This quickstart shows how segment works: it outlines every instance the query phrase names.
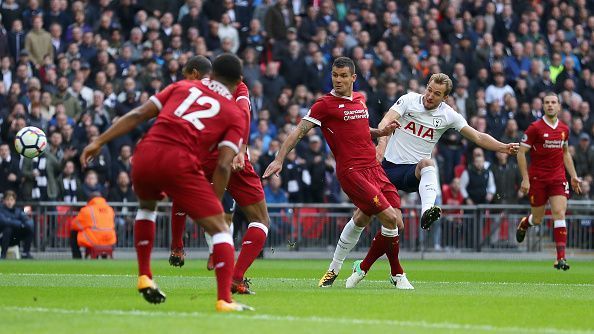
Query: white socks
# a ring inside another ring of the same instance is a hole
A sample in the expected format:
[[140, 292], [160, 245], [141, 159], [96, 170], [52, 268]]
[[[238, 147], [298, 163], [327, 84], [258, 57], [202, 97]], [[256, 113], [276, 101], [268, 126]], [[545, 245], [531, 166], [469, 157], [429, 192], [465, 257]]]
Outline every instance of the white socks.
[[355, 225], [354, 220], [351, 218], [349, 222], [345, 226], [341, 233], [333, 258], [328, 270], [333, 270], [337, 275], [340, 271], [343, 263], [347, 256], [357, 243], [364, 228]]
[[534, 226], [533, 220], [533, 216], [531, 213], [528, 218], [528, 222], [530, 226]]
[[[213, 237], [209, 235], [209, 234], [205, 232], [204, 235], [208, 248], [209, 255], [213, 253]], [[234, 228], [234, 224], [231, 224], [229, 227], [229, 233], [233, 239]]]
[[394, 229], [389, 229], [383, 226], [381, 228], [381, 234], [386, 237], [391, 238], [397, 237], [398, 235], [398, 228]]
[[433, 166], [423, 167], [420, 172], [421, 176], [418, 190], [420, 196], [422, 209], [421, 214], [430, 208], [435, 205], [437, 194], [437, 181], [436, 168]]

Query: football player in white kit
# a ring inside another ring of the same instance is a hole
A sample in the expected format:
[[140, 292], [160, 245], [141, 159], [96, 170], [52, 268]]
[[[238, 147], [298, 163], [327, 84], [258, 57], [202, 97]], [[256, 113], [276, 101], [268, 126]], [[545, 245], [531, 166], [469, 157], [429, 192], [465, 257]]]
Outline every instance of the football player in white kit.
[[[397, 101], [386, 113], [379, 126], [380, 128], [393, 121], [399, 121], [402, 126], [395, 130], [391, 137], [381, 137], [376, 148], [377, 156], [390, 180], [398, 189], [407, 192], [419, 192], [422, 207], [421, 227], [426, 230], [441, 216], [441, 209], [435, 205], [438, 184], [435, 165], [431, 159], [431, 154], [440, 137], [450, 128], [457, 130], [469, 140], [486, 149], [516, 155], [519, 149], [519, 143], [502, 143], [485, 133], [481, 133], [469, 126], [461, 115], [444, 102], [452, 90], [453, 82], [446, 74], [438, 73], [431, 76], [424, 94], [411, 92], [400, 97]], [[336, 278], [348, 253], [354, 248], [363, 230], [371, 221], [370, 217], [357, 210], [342, 231], [331, 263], [328, 270], [319, 282], [319, 287], [330, 287]], [[391, 277], [391, 282], [399, 289], [414, 289], [404, 274]], [[364, 277], [365, 273], [355, 270], [347, 282], [359, 281]]]

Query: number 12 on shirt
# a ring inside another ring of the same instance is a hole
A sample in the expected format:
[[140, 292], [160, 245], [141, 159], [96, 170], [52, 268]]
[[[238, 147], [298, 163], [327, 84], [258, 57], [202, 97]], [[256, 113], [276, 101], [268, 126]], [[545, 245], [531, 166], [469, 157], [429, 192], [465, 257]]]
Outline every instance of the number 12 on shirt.
[[[202, 96], [203, 92], [199, 89], [195, 87], [189, 89], [190, 94], [188, 96], [178, 107], [174, 112], [175, 116], [181, 117], [194, 125], [199, 130], [203, 130], [205, 126], [200, 119], [215, 117], [220, 111], [220, 103], [214, 98], [207, 96]], [[195, 111], [184, 115], [184, 113], [195, 103], [202, 107], [210, 106], [208, 109]]]

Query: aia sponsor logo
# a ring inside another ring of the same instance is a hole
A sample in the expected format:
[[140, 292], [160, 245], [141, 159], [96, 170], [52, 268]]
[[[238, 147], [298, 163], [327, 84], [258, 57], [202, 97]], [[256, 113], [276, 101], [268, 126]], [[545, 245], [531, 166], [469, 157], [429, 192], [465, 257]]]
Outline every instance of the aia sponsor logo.
[[434, 138], [434, 129], [429, 127], [426, 127], [420, 124], [418, 124], [414, 122], [409, 122], [404, 128], [404, 130], [408, 130], [409, 131], [415, 135], [423, 139], [427, 138], [431, 140], [435, 139]]

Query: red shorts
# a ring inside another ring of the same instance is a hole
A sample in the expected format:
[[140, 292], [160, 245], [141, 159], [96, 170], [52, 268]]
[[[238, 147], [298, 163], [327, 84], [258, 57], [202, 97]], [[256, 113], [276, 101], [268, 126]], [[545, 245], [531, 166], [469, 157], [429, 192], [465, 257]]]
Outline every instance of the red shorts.
[[565, 196], [569, 199], [569, 186], [568, 181], [564, 179], [553, 180], [530, 178], [530, 188], [529, 193], [530, 203], [532, 207], [537, 207], [544, 206], [547, 202], [550, 197], [555, 196]]
[[344, 191], [349, 197], [353, 203], [367, 215], [370, 216], [380, 213], [389, 207], [400, 208], [400, 198], [394, 185], [388, 179], [383, 169], [379, 165], [368, 169], [347, 171], [338, 175], [339, 181]]
[[[253, 168], [250, 162], [246, 158], [244, 170], [231, 173], [227, 187], [227, 190], [240, 207], [244, 207], [250, 205], [263, 201], [265, 196], [260, 178]], [[216, 166], [217, 160], [210, 160], [205, 163], [203, 167], [206, 175], [209, 180], [212, 180], [212, 175]]]
[[205, 176], [196, 157], [185, 150], [152, 142], [141, 142], [135, 150], [133, 158], [133, 166], [131, 174], [133, 187], [139, 199], [146, 200], [161, 200], [163, 192], [174, 201], [177, 207], [184, 211], [194, 220], [224, 213], [221, 203], [216, 196], [210, 183]]

